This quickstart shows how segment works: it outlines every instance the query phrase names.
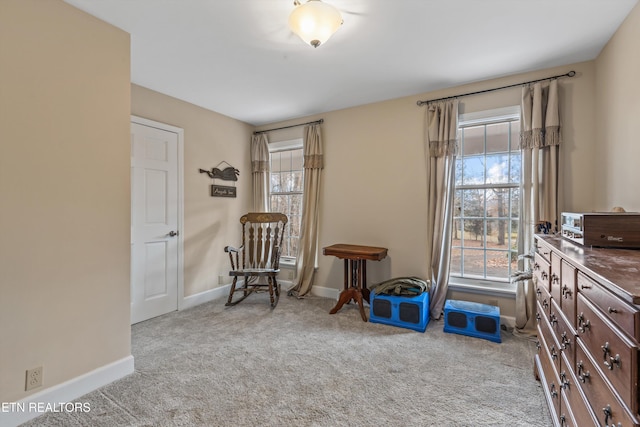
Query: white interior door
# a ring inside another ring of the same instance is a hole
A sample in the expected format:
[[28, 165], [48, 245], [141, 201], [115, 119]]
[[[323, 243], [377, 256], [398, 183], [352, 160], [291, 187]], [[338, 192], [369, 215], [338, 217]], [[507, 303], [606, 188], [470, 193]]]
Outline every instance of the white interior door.
[[178, 309], [178, 278], [180, 229], [178, 229], [179, 221], [178, 149], [179, 137], [178, 133], [138, 123], [131, 122], [131, 183], [132, 187], [131, 252], [131, 324], [174, 311]]

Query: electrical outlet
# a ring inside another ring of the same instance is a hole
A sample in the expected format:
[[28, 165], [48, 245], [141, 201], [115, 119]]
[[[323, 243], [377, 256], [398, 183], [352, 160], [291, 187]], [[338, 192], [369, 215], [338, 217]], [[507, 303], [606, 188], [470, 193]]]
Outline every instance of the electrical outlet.
[[41, 366], [26, 371], [26, 375], [25, 390], [26, 391], [39, 387], [43, 386], [43, 367]]

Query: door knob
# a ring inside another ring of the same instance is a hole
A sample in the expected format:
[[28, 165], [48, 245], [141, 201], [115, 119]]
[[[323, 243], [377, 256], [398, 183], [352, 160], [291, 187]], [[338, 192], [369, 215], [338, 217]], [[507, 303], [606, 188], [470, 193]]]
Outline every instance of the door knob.
[[168, 235], [170, 237], [174, 237], [178, 235], [178, 232], [177, 231], [173, 231], [173, 230], [169, 232]]

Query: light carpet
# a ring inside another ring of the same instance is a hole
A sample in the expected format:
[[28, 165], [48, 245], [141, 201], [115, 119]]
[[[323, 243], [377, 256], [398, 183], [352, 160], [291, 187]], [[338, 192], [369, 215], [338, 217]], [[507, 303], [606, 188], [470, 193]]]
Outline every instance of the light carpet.
[[284, 291], [278, 306], [271, 311], [264, 294], [253, 295], [235, 307], [227, 307], [219, 300], [137, 324], [132, 327], [132, 352], [135, 358], [135, 373], [80, 398], [77, 402], [89, 402], [91, 411], [83, 413], [47, 413], [24, 425], [36, 426], [345, 426], [552, 426], [540, 383], [533, 376], [534, 342], [503, 331], [501, 344], [461, 335], [443, 333], [443, 321], [430, 321], [425, 334], [387, 325], [363, 322], [355, 305], [344, 306], [335, 316], [327, 314], [336, 301], [313, 297], [301, 300], [285, 296]]

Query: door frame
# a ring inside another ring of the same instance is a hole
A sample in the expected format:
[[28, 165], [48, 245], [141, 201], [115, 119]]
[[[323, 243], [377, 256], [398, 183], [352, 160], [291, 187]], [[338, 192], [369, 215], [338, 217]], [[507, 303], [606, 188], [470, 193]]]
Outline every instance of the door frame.
[[137, 116], [131, 115], [131, 123], [136, 123], [142, 125], [159, 129], [177, 134], [178, 141], [177, 146], [178, 181], [177, 186], [178, 191], [177, 200], [178, 207], [177, 217], [178, 222], [177, 251], [177, 307], [178, 311], [182, 310], [184, 305], [184, 129], [163, 123]]

